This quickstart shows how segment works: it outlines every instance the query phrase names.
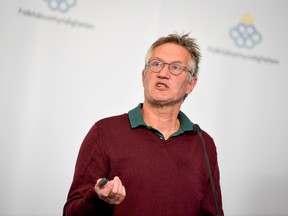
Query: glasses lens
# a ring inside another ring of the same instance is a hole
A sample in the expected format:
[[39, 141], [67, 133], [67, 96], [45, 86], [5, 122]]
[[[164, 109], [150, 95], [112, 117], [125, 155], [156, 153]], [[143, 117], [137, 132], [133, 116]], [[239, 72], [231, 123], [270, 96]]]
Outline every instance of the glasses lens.
[[153, 60], [149, 62], [148, 65], [148, 66], [150, 69], [151, 70], [154, 72], [158, 72], [162, 69], [164, 64], [162, 64], [164, 63], [158, 60]]
[[171, 73], [176, 74], [180, 74], [183, 70], [184, 69], [182, 65], [182, 64], [174, 62], [175, 63], [171, 63], [169, 66], [169, 69]]

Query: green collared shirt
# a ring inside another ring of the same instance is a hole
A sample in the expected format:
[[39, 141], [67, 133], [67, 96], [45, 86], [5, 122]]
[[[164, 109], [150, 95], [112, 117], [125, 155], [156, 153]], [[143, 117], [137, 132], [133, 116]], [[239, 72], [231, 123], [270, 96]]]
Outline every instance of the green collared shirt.
[[[156, 129], [146, 124], [143, 119], [142, 112], [141, 114], [142, 103], [140, 103], [137, 107], [133, 109], [128, 112], [129, 118], [130, 123], [132, 128], [135, 128], [143, 126], [157, 134], [160, 138], [164, 140], [165, 139], [162, 133]], [[193, 124], [185, 114], [181, 111], [179, 111], [178, 118], [180, 122], [180, 127], [178, 131], [177, 131], [169, 137], [173, 137], [178, 136], [186, 131], [190, 131], [193, 130]]]

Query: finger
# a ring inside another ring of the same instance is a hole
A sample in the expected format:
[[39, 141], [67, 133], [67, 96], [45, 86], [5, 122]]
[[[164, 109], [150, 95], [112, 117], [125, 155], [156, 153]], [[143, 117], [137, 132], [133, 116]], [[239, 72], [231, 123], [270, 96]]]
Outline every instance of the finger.
[[100, 183], [102, 179], [101, 177], [100, 179], [98, 179], [96, 183], [94, 188], [96, 193], [98, 194], [99, 198], [103, 199], [104, 200], [106, 199], [111, 192], [114, 186], [114, 181], [110, 181], [106, 183], [104, 187], [101, 188], [100, 186], [102, 185]]
[[122, 184], [121, 191], [117, 200], [115, 200], [115, 204], [120, 204], [125, 198], [126, 194], [126, 190], [124, 186]]
[[108, 196], [108, 199], [110, 203], [117, 204], [121, 203], [124, 199], [126, 195], [126, 191], [124, 186], [123, 186], [121, 181], [119, 177], [115, 176], [113, 180], [114, 182], [114, 186], [112, 190]]
[[119, 178], [118, 177], [114, 177], [114, 178], [111, 182], [115, 183], [113, 185], [113, 187], [110, 193], [107, 198], [109, 198], [111, 200], [115, 198], [115, 197], [119, 192], [119, 188], [120, 188], [122, 184]]

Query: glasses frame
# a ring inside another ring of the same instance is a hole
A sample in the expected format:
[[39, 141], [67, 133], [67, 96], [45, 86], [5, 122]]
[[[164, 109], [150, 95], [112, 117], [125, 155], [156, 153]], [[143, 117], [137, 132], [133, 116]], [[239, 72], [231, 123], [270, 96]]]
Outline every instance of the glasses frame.
[[[164, 62], [162, 60], [158, 59], [153, 59], [147, 62], [149, 63], [146, 64], [146, 68], [147, 66], [151, 71], [155, 73], [160, 73], [158, 72], [162, 71], [166, 64], [168, 65], [169, 72], [172, 74], [177, 76], [178, 75], [179, 75], [185, 71], [189, 72], [192, 76], [193, 75], [192, 71], [191, 71], [184, 65], [180, 62], [175, 61], [170, 63]], [[150, 65], [149, 64], [153, 61], [157, 61], [162, 63], [163, 64], [161, 69], [159, 71], [155, 71], [151, 69]], [[183, 68], [183, 70], [179, 73], [175, 73], [171, 72], [171, 67], [170, 69], [171, 64], [176, 64], [174, 63], [180, 64]]]

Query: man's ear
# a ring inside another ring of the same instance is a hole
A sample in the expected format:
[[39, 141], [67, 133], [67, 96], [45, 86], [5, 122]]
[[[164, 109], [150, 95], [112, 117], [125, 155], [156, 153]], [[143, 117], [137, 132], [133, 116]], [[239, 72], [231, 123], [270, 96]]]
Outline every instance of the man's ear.
[[193, 77], [189, 84], [189, 85], [186, 92], [187, 95], [191, 93], [195, 87], [197, 83], [197, 78], [195, 78]]
[[142, 86], [144, 84], [144, 80], [146, 75], [146, 69], [143, 69], [142, 72]]

